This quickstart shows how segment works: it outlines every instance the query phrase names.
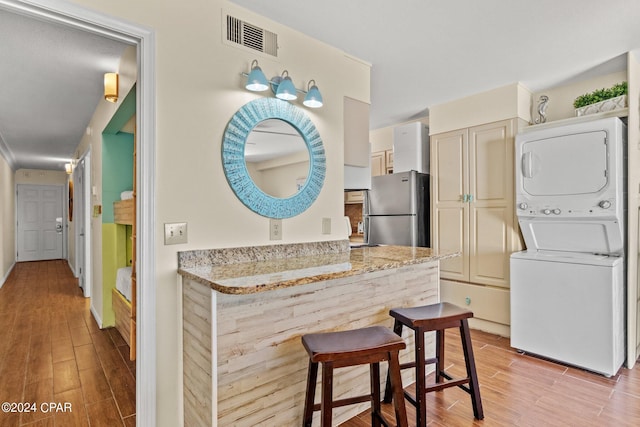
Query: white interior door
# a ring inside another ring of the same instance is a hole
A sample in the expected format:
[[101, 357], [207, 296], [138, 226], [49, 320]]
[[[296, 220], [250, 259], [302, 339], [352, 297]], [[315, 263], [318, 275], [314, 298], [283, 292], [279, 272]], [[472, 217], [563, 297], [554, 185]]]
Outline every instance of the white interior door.
[[73, 178], [74, 180], [74, 215], [76, 242], [76, 271], [79, 286], [83, 289], [84, 297], [90, 297], [90, 286], [87, 285], [87, 271], [86, 240], [87, 230], [86, 213], [87, 209], [86, 204], [88, 200], [86, 197], [87, 184], [86, 182], [85, 159], [81, 159], [74, 170]]
[[63, 187], [55, 185], [26, 185], [22, 184], [17, 186], [18, 226], [18, 246], [17, 261], [31, 261], [55, 259], [61, 259], [63, 254]]

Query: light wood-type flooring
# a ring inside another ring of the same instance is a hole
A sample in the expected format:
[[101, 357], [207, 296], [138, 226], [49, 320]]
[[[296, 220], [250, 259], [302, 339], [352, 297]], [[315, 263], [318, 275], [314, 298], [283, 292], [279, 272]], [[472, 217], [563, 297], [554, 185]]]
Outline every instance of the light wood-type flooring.
[[[10, 413], [0, 412], [0, 427], [9, 426], [135, 426], [135, 364], [128, 360], [129, 349], [115, 329], [100, 330], [89, 311], [89, 300], [84, 298], [65, 260], [17, 263], [0, 292], [0, 402], [36, 403], [37, 412]], [[483, 421], [474, 420], [469, 396], [457, 387], [428, 395], [428, 425], [435, 427], [478, 426], [591, 426], [606, 427], [640, 426], [640, 367], [630, 370], [623, 367], [615, 377], [609, 378], [520, 353], [511, 348], [508, 339], [473, 330], [472, 336], [485, 416]], [[464, 368], [457, 330], [448, 330], [446, 341], [446, 364], [450, 373], [463, 376]], [[368, 411], [342, 424], [343, 427], [361, 427], [371, 425]], [[415, 409], [407, 404], [410, 426], [415, 426]], [[62, 408], [53, 408], [45, 413], [41, 406], [50, 402], [62, 404]], [[384, 405], [387, 416], [393, 420], [391, 405]], [[71, 411], [63, 412], [65, 404], [71, 404]]]
[[[631, 370], [622, 368], [615, 377], [610, 378], [519, 353], [510, 347], [510, 339], [472, 330], [472, 339], [485, 417], [483, 421], [474, 420], [469, 394], [456, 387], [428, 394], [428, 425], [435, 427], [478, 426], [525, 426], [529, 427], [558, 426], [584, 427], [588, 426], [607, 427], [640, 426], [640, 365]], [[466, 376], [458, 331], [447, 330], [445, 362], [449, 372], [460, 377]], [[344, 423], [341, 427], [357, 427], [370, 426], [370, 416], [368, 411]], [[415, 410], [413, 405], [406, 403], [410, 426], [416, 426]], [[392, 405], [384, 405], [388, 419], [393, 420]], [[433, 382], [433, 373], [428, 379]]]
[[135, 426], [135, 363], [128, 360], [129, 348], [116, 330], [112, 328], [100, 330], [89, 310], [89, 299], [84, 297], [65, 260], [17, 263], [0, 292], [0, 403], [29, 403], [34, 411], [18, 413], [0, 411], [0, 426], [48, 426]]

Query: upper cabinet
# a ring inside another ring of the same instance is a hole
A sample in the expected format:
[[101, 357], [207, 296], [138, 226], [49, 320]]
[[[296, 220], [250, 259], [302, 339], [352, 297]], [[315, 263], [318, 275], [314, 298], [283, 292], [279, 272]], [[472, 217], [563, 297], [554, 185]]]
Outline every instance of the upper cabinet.
[[349, 166], [364, 167], [369, 167], [370, 146], [369, 141], [369, 104], [344, 96], [344, 164]]
[[386, 151], [380, 151], [378, 152], [371, 153], [371, 176], [378, 176], [386, 174]]

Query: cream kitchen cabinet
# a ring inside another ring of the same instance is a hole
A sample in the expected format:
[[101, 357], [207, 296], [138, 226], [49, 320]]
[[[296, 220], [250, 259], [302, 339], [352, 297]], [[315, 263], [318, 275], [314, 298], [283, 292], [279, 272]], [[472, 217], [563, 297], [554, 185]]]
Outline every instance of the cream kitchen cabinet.
[[349, 166], [362, 167], [369, 167], [370, 148], [369, 133], [369, 111], [370, 107], [367, 103], [350, 98], [344, 97], [343, 115], [344, 121], [344, 164]]
[[374, 176], [384, 175], [386, 172], [385, 151], [375, 152], [371, 154], [371, 175]]
[[364, 191], [345, 191], [344, 194], [344, 203], [347, 204], [360, 204], [364, 202]]
[[371, 153], [371, 175], [374, 176], [389, 174], [393, 173], [393, 150], [385, 150]]
[[394, 154], [393, 150], [386, 150], [385, 153], [385, 173], [388, 174], [392, 174], [393, 172], [393, 166]]
[[432, 210], [432, 245], [437, 250], [460, 251], [463, 256], [441, 262], [441, 278], [504, 288], [509, 288], [509, 257], [512, 252], [520, 249], [514, 210], [513, 168], [515, 119], [453, 131], [431, 136]]

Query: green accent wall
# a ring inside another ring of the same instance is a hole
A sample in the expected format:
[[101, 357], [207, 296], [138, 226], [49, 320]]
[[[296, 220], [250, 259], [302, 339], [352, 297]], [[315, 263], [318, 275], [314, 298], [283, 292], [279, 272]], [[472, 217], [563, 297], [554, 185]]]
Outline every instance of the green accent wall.
[[103, 223], [113, 223], [114, 219], [113, 202], [120, 200], [120, 196], [122, 191], [132, 190], [133, 186], [133, 158], [134, 138], [133, 134], [125, 133], [118, 133], [116, 134], [103, 134], [102, 151], [102, 201], [103, 205], [102, 220]]

